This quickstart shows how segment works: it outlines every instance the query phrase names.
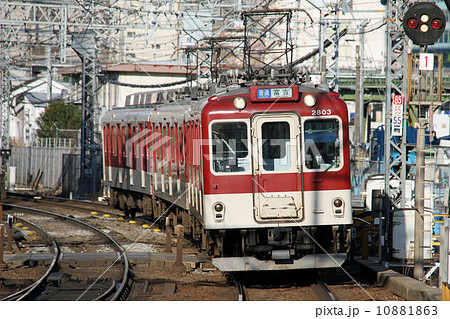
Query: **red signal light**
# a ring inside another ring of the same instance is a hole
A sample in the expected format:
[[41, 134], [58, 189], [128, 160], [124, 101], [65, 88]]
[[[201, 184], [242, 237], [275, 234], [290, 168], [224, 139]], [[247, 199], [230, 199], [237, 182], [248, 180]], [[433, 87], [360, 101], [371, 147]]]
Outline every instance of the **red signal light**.
[[442, 21], [440, 19], [436, 18], [437, 19], [432, 20], [432, 23], [431, 24], [434, 29], [440, 29], [442, 26]]
[[409, 28], [415, 29], [416, 27], [417, 29], [418, 24], [418, 20], [414, 18], [410, 18], [407, 23]]

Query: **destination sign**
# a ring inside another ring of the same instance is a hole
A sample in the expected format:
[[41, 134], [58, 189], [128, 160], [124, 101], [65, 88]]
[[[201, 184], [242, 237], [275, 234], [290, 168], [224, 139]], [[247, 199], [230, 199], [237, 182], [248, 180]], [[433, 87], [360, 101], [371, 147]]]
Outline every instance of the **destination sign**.
[[298, 85], [293, 84], [288, 86], [250, 86], [250, 100], [257, 103], [276, 102], [299, 101], [299, 89]]
[[290, 88], [265, 88], [257, 89], [257, 99], [267, 99], [288, 98], [292, 98], [292, 88], [288, 87]]

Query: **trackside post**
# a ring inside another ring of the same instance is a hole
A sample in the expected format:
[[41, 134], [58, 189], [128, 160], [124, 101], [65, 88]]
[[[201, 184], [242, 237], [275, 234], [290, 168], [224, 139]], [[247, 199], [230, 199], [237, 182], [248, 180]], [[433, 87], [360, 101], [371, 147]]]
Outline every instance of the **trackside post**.
[[173, 266], [175, 268], [184, 272], [187, 270], [182, 262], [182, 251], [183, 247], [182, 245], [184, 234], [184, 226], [180, 225], [176, 225], [178, 226], [175, 226], [175, 232], [177, 236], [177, 246], [176, 261]]
[[10, 252], [12, 252], [12, 246], [13, 230], [14, 216], [10, 215], [7, 215], [7, 219], [8, 223], [7, 228], [8, 233], [7, 248], [6, 250]]
[[4, 226], [0, 225], [0, 267], [4, 265], [3, 253], [4, 251], [4, 242], [3, 227]]
[[170, 217], [166, 217], [166, 237], [165, 252], [171, 253], [172, 251], [172, 234], [171, 219]]

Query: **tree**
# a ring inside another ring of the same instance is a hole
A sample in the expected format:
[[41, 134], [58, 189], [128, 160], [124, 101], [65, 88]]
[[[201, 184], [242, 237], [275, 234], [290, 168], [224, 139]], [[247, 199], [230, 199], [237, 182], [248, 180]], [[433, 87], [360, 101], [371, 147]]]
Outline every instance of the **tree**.
[[79, 106], [72, 104], [67, 104], [63, 101], [57, 101], [50, 104], [37, 120], [38, 129], [37, 134], [39, 138], [54, 138], [58, 137], [63, 138], [78, 138], [78, 133], [81, 127], [81, 110]]

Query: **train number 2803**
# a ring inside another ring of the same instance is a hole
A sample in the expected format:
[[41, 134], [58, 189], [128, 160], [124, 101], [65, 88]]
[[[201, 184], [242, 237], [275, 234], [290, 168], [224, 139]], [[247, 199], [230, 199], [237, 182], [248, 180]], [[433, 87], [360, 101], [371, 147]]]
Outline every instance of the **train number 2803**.
[[322, 110], [318, 109], [320, 110], [312, 110], [312, 115], [315, 116], [331, 115], [331, 109], [320, 109]]

